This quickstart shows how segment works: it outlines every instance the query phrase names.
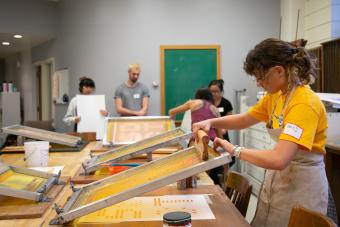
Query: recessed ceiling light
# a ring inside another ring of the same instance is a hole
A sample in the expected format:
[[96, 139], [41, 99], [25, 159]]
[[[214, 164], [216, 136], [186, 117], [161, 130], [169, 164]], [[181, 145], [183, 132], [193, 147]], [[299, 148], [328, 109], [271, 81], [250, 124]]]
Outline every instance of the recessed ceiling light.
[[19, 34], [16, 34], [12, 37], [20, 39], [20, 38], [24, 37], [23, 36]]
[[7, 46], [11, 45], [10, 44], [9, 42], [2, 42], [2, 45]]

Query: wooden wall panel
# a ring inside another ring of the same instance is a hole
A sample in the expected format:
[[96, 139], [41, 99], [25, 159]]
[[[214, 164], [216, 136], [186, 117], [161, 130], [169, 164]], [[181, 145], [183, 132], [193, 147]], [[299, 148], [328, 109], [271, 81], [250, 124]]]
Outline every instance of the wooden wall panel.
[[315, 83], [311, 85], [311, 88], [316, 92], [322, 92], [323, 90], [323, 76], [322, 72], [323, 72], [322, 68], [323, 66], [322, 51], [322, 47], [319, 47], [311, 49], [309, 51], [311, 55], [315, 55], [314, 56], [317, 60], [317, 66], [316, 64], [317, 70], [317, 74]]
[[340, 93], [340, 38], [336, 39], [328, 42], [322, 43], [323, 53], [323, 64], [324, 88], [323, 92], [330, 93]]

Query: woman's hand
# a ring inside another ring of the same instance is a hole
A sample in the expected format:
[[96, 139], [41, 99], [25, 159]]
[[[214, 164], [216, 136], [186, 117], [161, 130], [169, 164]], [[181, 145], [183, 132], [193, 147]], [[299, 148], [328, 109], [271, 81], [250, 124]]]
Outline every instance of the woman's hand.
[[176, 112], [175, 114], [174, 107], [172, 110], [171, 108], [168, 112], [169, 117], [173, 120], [175, 120], [176, 116]]
[[108, 111], [104, 110], [100, 110], [100, 114], [104, 117], [107, 117], [108, 115]]
[[198, 131], [201, 130], [202, 130], [208, 134], [210, 130], [211, 126], [211, 124], [209, 120], [205, 120], [205, 121], [198, 122], [192, 125], [192, 131], [193, 137], [194, 137], [197, 142], [198, 140]]
[[233, 151], [234, 145], [233, 145], [226, 140], [216, 137], [214, 141], [214, 147], [215, 151], [218, 147], [224, 148], [222, 149], [224, 150], [232, 155], [233, 155]]
[[176, 114], [171, 114], [169, 113], [170, 118], [173, 120], [175, 120], [176, 116]]
[[79, 123], [81, 119], [81, 117], [80, 116], [76, 116], [74, 119], [75, 123]]
[[204, 131], [208, 134], [210, 130], [211, 126], [211, 124], [209, 120], [205, 120], [205, 121], [198, 122], [192, 125], [192, 131], [195, 136], [196, 136], [197, 133], [200, 129]]

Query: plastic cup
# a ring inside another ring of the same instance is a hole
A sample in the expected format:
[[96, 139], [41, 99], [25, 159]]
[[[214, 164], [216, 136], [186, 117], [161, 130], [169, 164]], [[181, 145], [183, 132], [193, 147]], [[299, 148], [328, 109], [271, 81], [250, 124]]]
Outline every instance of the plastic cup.
[[44, 167], [48, 166], [48, 158], [49, 146], [49, 142], [47, 141], [37, 141], [33, 142], [25, 142], [24, 144], [25, 156], [26, 166], [31, 167]]

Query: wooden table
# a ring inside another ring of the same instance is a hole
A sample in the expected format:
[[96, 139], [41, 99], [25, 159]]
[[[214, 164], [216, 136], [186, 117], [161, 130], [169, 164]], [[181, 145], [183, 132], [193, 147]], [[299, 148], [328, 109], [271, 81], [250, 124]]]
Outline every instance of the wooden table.
[[[211, 220], [193, 221], [193, 226], [206, 226], [210, 224], [212, 226], [250, 226], [239, 212], [237, 209], [225, 195], [219, 186], [209, 185], [203, 185], [206, 184], [212, 184], [211, 178], [207, 178], [205, 172], [200, 179], [203, 181], [208, 181], [204, 183], [202, 182], [198, 188], [178, 191], [175, 186], [169, 186], [159, 189], [147, 194], [147, 195], [184, 194], [212, 194], [210, 197], [212, 201], [211, 208], [217, 219]], [[91, 142], [80, 152], [65, 152], [49, 153], [49, 166], [64, 166], [62, 173], [63, 176], [74, 176], [74, 175], [83, 161], [89, 158], [89, 153], [91, 149], [96, 146], [96, 142]], [[49, 221], [56, 217], [56, 212], [50, 207], [46, 213], [40, 218], [30, 219], [0, 220], [0, 226], [13, 227], [31, 227], [49, 226]], [[23, 159], [24, 155], [22, 154], [5, 154], [0, 156], [0, 157], [6, 164], [21, 166], [25, 166], [25, 163]], [[67, 186], [58, 196], [55, 201], [58, 205], [64, 205], [67, 199], [72, 193], [71, 189]], [[131, 222], [129, 223], [120, 224], [115, 226], [161, 226], [161, 222]]]
[[[90, 155], [89, 154], [91, 149], [92, 149], [96, 146], [97, 142], [90, 142], [82, 151], [76, 152], [53, 152], [49, 153], [49, 159], [48, 166], [64, 166], [64, 169], [62, 171], [62, 175], [67, 176], [73, 176], [79, 168], [84, 160], [90, 159]], [[24, 154], [2, 154], [0, 157], [6, 164], [25, 167]]]
[[[82, 151], [78, 152], [59, 152], [49, 153], [49, 166], [64, 166], [64, 169], [62, 171], [62, 176], [73, 176], [79, 168], [81, 162], [89, 158], [89, 153], [91, 149], [95, 146], [95, 142], [87, 145]], [[48, 226], [49, 220], [55, 217], [55, 211], [50, 207], [46, 213], [40, 218], [28, 219], [0, 220], [0, 226], [9, 227], [29, 227]], [[25, 167], [24, 154], [2, 154], [0, 158], [7, 164]], [[59, 204], [61, 203], [59, 201], [65, 197], [67, 192], [71, 190], [69, 186], [66, 186], [62, 192], [58, 196], [54, 201]]]
[[336, 138], [328, 138], [327, 141], [326, 150], [327, 152], [325, 158], [325, 162], [326, 172], [331, 191], [332, 192], [337, 210], [337, 216], [339, 221], [340, 219], [340, 167], [340, 137]]
[[[192, 194], [208, 194], [211, 201], [209, 205], [216, 219], [206, 220], [193, 220], [192, 225], [196, 227], [205, 227], [209, 226], [218, 227], [248, 227], [250, 226], [244, 218], [238, 211], [218, 185], [204, 185], [194, 189], [178, 190], [177, 191], [177, 187], [171, 186], [167, 186], [148, 193], [143, 196], [151, 196]], [[76, 226], [78, 227], [119, 227], [133, 227], [137, 226], [146, 227], [157, 227], [162, 226], [162, 221], [145, 221], [141, 222], [124, 222], [108, 224], [109, 223], [103, 224], [83, 224], [81, 223]]]

